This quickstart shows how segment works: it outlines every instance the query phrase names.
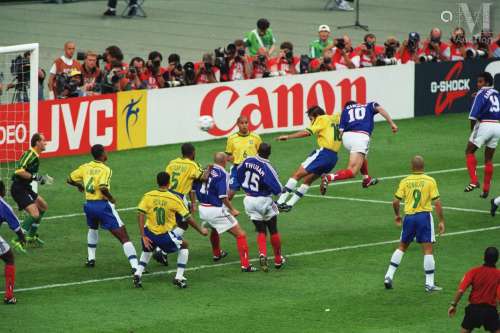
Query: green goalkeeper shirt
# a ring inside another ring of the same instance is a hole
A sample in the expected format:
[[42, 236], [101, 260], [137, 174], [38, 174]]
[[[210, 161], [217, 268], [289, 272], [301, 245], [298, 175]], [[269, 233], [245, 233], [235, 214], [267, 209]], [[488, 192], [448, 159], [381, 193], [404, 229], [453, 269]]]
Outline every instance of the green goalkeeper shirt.
[[254, 57], [258, 52], [259, 48], [263, 47], [268, 50], [275, 44], [276, 40], [272, 32], [271, 28], [268, 28], [263, 36], [260, 36], [257, 29], [255, 29], [246, 34], [246, 36], [244, 40], [249, 50], [249, 54]]
[[25, 184], [30, 184], [31, 180], [24, 179], [16, 174], [19, 172], [24, 171], [28, 172], [34, 176], [38, 173], [39, 167], [39, 156], [37, 152], [32, 148], [23, 153], [23, 154], [16, 164], [15, 172], [11, 181], [18, 182]]
[[321, 41], [323, 40], [317, 39], [315, 40], [310, 43], [310, 57], [313, 58], [319, 58], [321, 57], [326, 46], [333, 44], [333, 39], [329, 38], [325, 41]]

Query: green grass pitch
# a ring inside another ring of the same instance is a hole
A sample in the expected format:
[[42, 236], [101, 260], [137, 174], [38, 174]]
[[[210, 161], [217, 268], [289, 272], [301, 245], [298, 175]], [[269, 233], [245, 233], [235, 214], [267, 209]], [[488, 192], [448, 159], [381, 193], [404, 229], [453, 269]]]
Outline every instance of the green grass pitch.
[[[464, 152], [469, 127], [466, 114], [397, 121], [401, 131], [395, 136], [386, 123], [377, 123], [369, 157], [370, 174], [387, 178], [371, 189], [363, 189], [358, 181], [329, 187], [328, 198], [320, 198], [317, 186], [289, 214], [281, 214], [278, 219], [284, 254], [289, 256], [289, 264], [284, 270], [246, 274], [240, 273], [235, 241], [229, 234], [222, 237], [222, 247], [231, 254], [219, 264], [212, 263], [209, 240], [191, 230], [185, 234], [191, 246], [188, 276], [189, 289], [177, 290], [171, 282], [176, 255], [170, 257], [171, 267], [165, 268], [152, 261], [147, 269], [153, 274], [144, 276], [142, 290], [133, 289], [129, 276], [130, 268], [119, 243], [107, 231], [100, 231], [96, 268], [88, 269], [83, 266], [86, 256], [86, 224], [82, 212], [83, 197], [75, 189], [65, 185], [66, 176], [73, 168], [90, 159], [86, 156], [42, 160], [41, 170], [55, 177], [56, 185], [41, 188], [41, 194], [49, 202], [49, 211], [40, 228], [41, 237], [47, 242], [44, 248], [30, 250], [27, 255], [16, 255], [17, 271], [17, 306], [0, 306], [1, 332], [319, 332], [458, 332], [466, 300], [462, 300], [457, 317], [449, 320], [446, 311], [463, 273], [470, 267], [481, 263], [484, 247], [498, 245], [498, 221], [488, 215], [489, 200], [479, 199], [479, 192], [463, 193], [468, 177], [465, 170], [450, 170], [465, 167]], [[449, 170], [435, 174], [445, 209], [447, 236], [438, 238], [436, 249], [436, 282], [445, 289], [435, 294], [424, 293], [423, 259], [420, 248], [414, 245], [405, 256], [394, 281], [394, 290], [384, 291], [383, 278], [400, 232], [394, 224], [390, 202], [400, 178], [390, 177], [409, 173], [409, 160], [416, 153], [424, 155], [427, 171]], [[154, 187], [155, 174], [163, 169], [168, 161], [178, 156], [180, 144], [110, 154], [109, 165], [113, 170], [112, 191], [135, 246], [140, 251], [139, 235], [134, 207], [144, 192]], [[315, 139], [274, 142], [271, 158], [283, 182], [315, 146]], [[210, 163], [213, 152], [224, 150], [225, 140], [197, 143], [197, 160], [202, 164]], [[248, 218], [243, 214], [238, 220], [248, 234], [250, 250], [254, 259], [257, 254], [254, 231]], [[348, 155], [342, 149], [336, 169], [346, 167]], [[13, 236], [5, 225], [0, 234], [10, 240]], [[244, 212], [240, 196], [235, 201], [236, 207]], [[276, 135], [263, 135], [264, 140], [270, 142]], [[492, 195], [499, 190], [494, 181]]]

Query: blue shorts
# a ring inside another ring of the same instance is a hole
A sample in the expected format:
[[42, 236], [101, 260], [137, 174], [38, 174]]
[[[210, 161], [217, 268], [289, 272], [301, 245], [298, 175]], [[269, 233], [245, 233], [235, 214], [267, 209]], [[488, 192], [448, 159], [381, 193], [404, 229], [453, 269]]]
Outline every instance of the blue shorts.
[[237, 178], [237, 169], [238, 165], [233, 165], [230, 170], [230, 176], [229, 187], [233, 192], [239, 191], [241, 186]]
[[431, 243], [435, 242], [435, 238], [433, 218], [431, 212], [420, 212], [414, 214], [405, 216], [403, 222], [403, 226], [401, 236], [401, 242], [408, 244], [412, 242], [416, 238], [417, 243]]
[[[180, 249], [182, 242], [182, 237], [178, 236], [171, 232], [166, 233], [162, 234], [155, 234], [148, 229], [149, 228], [144, 228], [144, 233], [152, 242], [153, 249], [159, 247], [163, 251], [167, 253], [171, 253], [176, 252]], [[151, 250], [146, 248], [144, 242], [142, 241], [142, 247], [144, 252], [151, 252]]]
[[325, 148], [321, 148], [312, 152], [308, 157], [302, 164], [302, 165], [307, 172], [315, 174], [320, 176], [331, 171], [335, 166], [337, 162], [337, 153], [331, 150]]
[[98, 229], [99, 226], [104, 229], [109, 230], [113, 230], [125, 226], [118, 214], [113, 204], [106, 200], [96, 200], [94, 201], [87, 201], [84, 205], [84, 210], [87, 220], [87, 224], [89, 228], [94, 229]]

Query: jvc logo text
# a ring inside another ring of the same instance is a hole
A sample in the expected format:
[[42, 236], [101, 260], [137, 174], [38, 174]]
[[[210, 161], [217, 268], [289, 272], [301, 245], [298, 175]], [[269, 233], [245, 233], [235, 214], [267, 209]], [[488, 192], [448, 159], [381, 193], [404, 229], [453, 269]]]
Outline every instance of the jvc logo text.
[[430, 87], [432, 93], [440, 92], [459, 91], [466, 90], [470, 90], [469, 83], [470, 83], [470, 79], [460, 79], [456, 80], [442, 81], [435, 82], [437, 81], [431, 82]]

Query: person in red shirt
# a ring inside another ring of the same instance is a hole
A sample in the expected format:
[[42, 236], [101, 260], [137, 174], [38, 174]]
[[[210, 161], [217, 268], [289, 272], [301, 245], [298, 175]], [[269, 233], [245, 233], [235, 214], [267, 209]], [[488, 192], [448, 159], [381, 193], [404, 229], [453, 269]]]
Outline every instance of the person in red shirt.
[[448, 59], [452, 61], [464, 60], [466, 51], [466, 49], [472, 47], [471, 43], [466, 41], [465, 31], [462, 27], [458, 27], [453, 30], [450, 40], [449, 48], [446, 50], [445, 54]]
[[163, 67], [161, 65], [163, 58], [160, 52], [156, 51], [151, 51], [148, 56], [148, 60], [146, 63], [146, 69], [145, 73], [147, 89], [156, 89], [165, 87], [165, 80], [163, 76], [167, 70]]
[[202, 61], [194, 64], [195, 76], [195, 80], [196, 84], [200, 84], [211, 83], [219, 82], [220, 78], [220, 71], [214, 64], [214, 60], [212, 54], [207, 53], [202, 56]]
[[336, 69], [343, 69], [347, 68], [351, 69], [360, 67], [360, 57], [358, 53], [353, 49], [351, 39], [346, 35], [341, 38], [334, 40], [335, 47], [333, 49], [333, 55], [332, 60]]
[[316, 58], [311, 60], [309, 65], [310, 69], [311, 72], [315, 72], [332, 71], [336, 69], [334, 64], [332, 60], [333, 54], [333, 53], [332, 49], [326, 49], [326, 47], [323, 51], [323, 56], [319, 58]]
[[270, 60], [271, 75], [274, 76], [292, 75], [300, 73], [300, 57], [293, 55], [293, 44], [287, 41], [280, 44], [280, 51], [278, 56]]
[[370, 67], [375, 65], [377, 58], [384, 54], [384, 46], [380, 45], [376, 45], [376, 36], [371, 33], [364, 35], [364, 42], [355, 48], [355, 52], [359, 54], [360, 58], [360, 67]]
[[85, 54], [84, 62], [82, 66], [82, 71], [83, 85], [82, 89], [86, 96], [100, 94], [96, 91], [98, 91], [98, 85], [102, 79], [102, 72], [97, 65], [97, 54], [92, 51], [87, 51]]
[[246, 45], [243, 40], [239, 39], [234, 42], [235, 50], [233, 57], [229, 58], [228, 56], [229, 76], [229, 80], [232, 81], [241, 80], [245, 80], [250, 78], [251, 74], [250, 66], [251, 58], [245, 54]]
[[252, 70], [251, 77], [252, 79], [257, 78], [262, 78], [269, 77], [270, 75], [270, 68], [269, 64], [270, 60], [268, 56], [267, 51], [265, 48], [259, 48], [257, 55], [252, 58]]
[[498, 321], [499, 317], [497, 311], [498, 292], [500, 289], [500, 271], [495, 267], [499, 257], [498, 249], [494, 247], [488, 247], [484, 253], [484, 265], [473, 268], [466, 273], [463, 278], [456, 293], [453, 301], [449, 306], [448, 313], [451, 318], [456, 314], [458, 304], [461, 298], [470, 285], [473, 287], [469, 296], [469, 304], [465, 309], [465, 315], [462, 324], [461, 333], [465, 333], [472, 332], [473, 329], [483, 326], [486, 331], [493, 332], [500, 332]]
[[426, 56], [425, 59], [427, 61], [445, 61], [449, 60], [449, 56], [447, 54], [447, 50], [449, 47], [449, 45], [441, 40], [442, 34], [440, 28], [433, 28], [430, 32], [429, 38], [424, 41], [422, 49], [422, 53]]
[[407, 40], [404, 40], [397, 54], [398, 60], [403, 64], [407, 63], [410, 61], [417, 63], [419, 62], [419, 57], [422, 52], [422, 50], [419, 45], [420, 41], [420, 35], [416, 32], [410, 32]]

